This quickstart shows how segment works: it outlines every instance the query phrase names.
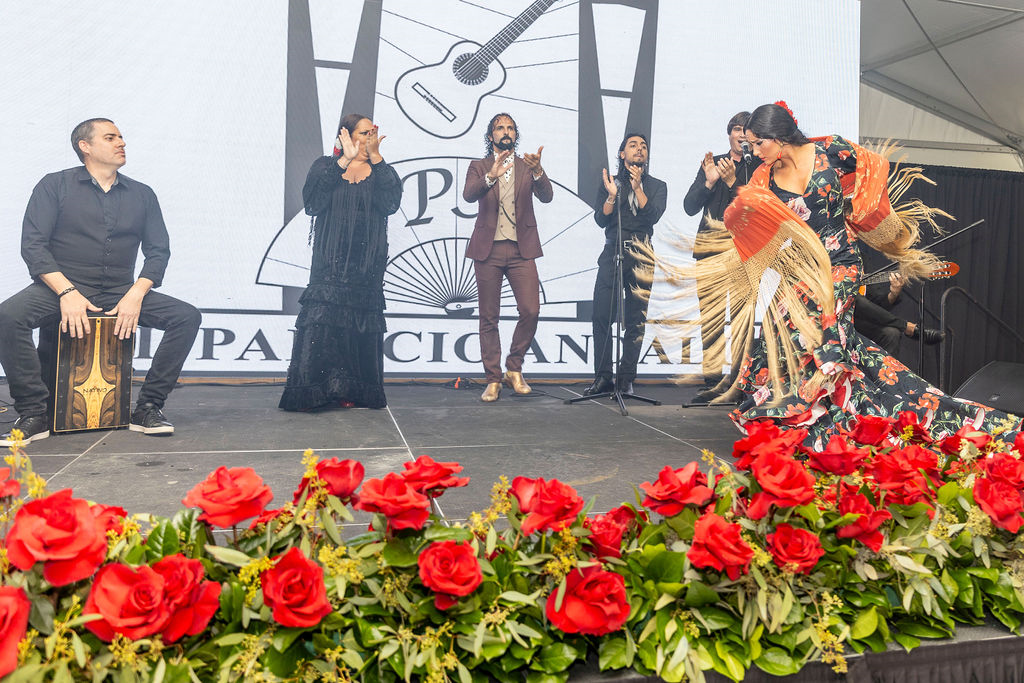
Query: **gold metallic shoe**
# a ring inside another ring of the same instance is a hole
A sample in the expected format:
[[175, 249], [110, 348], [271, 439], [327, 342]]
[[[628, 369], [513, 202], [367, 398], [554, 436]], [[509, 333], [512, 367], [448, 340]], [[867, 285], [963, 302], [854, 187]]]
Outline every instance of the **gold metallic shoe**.
[[521, 395], [530, 394], [532, 390], [523, 377], [521, 372], [507, 371], [506, 372], [503, 379], [506, 385], [513, 389], [514, 392]]
[[493, 402], [498, 400], [500, 394], [501, 382], [492, 382], [487, 384], [485, 389], [481, 396], [481, 400], [484, 402]]

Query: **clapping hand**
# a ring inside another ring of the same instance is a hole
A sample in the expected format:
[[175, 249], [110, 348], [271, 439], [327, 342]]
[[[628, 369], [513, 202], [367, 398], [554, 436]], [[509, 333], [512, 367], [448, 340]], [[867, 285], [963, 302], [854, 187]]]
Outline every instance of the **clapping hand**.
[[610, 176], [606, 168], [602, 169], [603, 177], [603, 183], [608, 195], [607, 201], [610, 203], [614, 202], [617, 196], [618, 188], [613, 177]]
[[367, 150], [371, 163], [376, 163], [382, 160], [382, 157], [379, 150], [380, 144], [387, 136], [379, 136], [379, 128], [375, 125], [372, 130], [372, 131], [367, 137]]
[[344, 168], [356, 158], [360, 151], [360, 142], [352, 140], [350, 133], [347, 129], [342, 128], [338, 136], [337, 141], [342, 151], [341, 156], [338, 161], [338, 165]]
[[731, 158], [727, 156], [718, 161], [716, 167], [719, 175], [724, 182], [731, 188], [735, 182], [736, 178], [735, 171], [735, 165]]
[[630, 175], [630, 182], [634, 193], [642, 189], [642, 180], [643, 170], [641, 166], [627, 164], [626, 167]]
[[501, 151], [495, 156], [495, 160], [490, 170], [487, 174], [488, 177], [496, 180], [501, 173], [504, 162], [514, 151], [510, 149]]
[[702, 162], [702, 167], [705, 173], [706, 179], [705, 185], [710, 189], [721, 178], [720, 173], [713, 156], [712, 152], [707, 152]]
[[543, 169], [541, 165], [541, 155], [543, 150], [543, 146], [540, 146], [536, 154], [524, 153], [523, 160], [531, 170], [534, 176], [538, 176], [543, 173]]

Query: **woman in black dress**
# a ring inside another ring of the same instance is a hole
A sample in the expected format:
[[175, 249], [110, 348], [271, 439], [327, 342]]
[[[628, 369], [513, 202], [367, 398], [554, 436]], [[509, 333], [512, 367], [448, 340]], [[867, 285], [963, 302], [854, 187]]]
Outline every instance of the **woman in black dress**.
[[378, 129], [368, 117], [352, 113], [343, 117], [334, 156], [325, 156], [313, 162], [303, 189], [305, 212], [314, 217], [311, 234], [313, 251], [309, 285], [301, 296], [287, 383], [278, 407], [291, 411], [309, 411], [339, 406], [385, 407], [386, 400], [383, 388], [383, 334], [385, 330], [383, 280], [387, 257], [387, 217], [399, 209], [402, 191], [401, 180], [380, 155]]

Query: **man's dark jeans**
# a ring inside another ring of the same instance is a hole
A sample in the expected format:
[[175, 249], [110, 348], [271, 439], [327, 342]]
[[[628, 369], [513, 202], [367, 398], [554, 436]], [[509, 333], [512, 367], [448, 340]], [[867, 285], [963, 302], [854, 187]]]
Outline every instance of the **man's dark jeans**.
[[[46, 414], [48, 392], [41, 375], [40, 359], [32, 340], [32, 329], [57, 325], [60, 320], [59, 300], [54, 292], [41, 283], [34, 283], [0, 304], [0, 362], [6, 375], [16, 412], [22, 417]], [[162, 408], [168, 395], [174, 387], [197, 334], [201, 321], [201, 314], [193, 305], [151, 290], [143, 299], [139, 321], [140, 326], [163, 330], [164, 334], [152, 360], [151, 366], [138, 397], [139, 404], [150, 402]], [[132, 285], [127, 285], [102, 290], [81, 286], [77, 289], [94, 305], [110, 311]]]

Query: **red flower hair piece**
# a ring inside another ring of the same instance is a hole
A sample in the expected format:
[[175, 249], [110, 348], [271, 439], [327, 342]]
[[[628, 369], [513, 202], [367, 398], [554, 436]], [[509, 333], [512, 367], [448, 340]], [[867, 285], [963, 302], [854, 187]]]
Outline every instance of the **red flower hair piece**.
[[784, 100], [780, 100], [775, 102], [775, 104], [781, 107], [786, 110], [789, 115], [793, 118], [794, 124], [798, 125], [797, 120], [793, 112]]

